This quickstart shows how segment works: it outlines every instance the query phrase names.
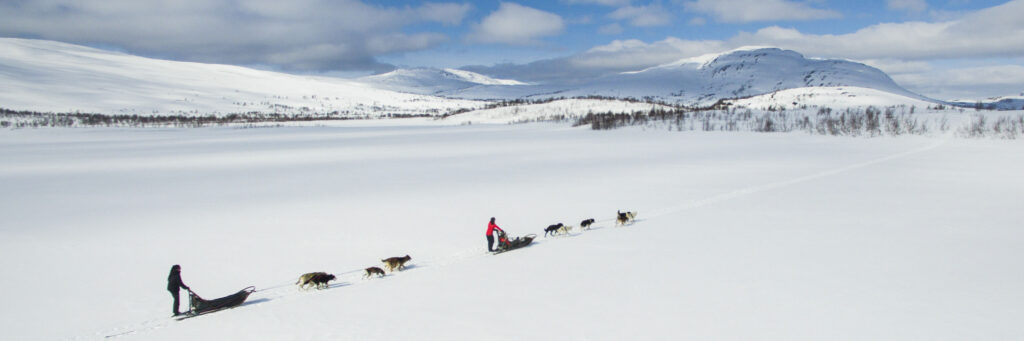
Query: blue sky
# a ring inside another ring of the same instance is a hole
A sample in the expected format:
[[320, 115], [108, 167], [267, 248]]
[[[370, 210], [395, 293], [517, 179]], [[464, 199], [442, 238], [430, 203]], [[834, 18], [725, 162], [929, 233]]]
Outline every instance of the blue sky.
[[[388, 56], [383, 58], [401, 64], [455, 67], [470, 64], [490, 64], [502, 62], [522, 63], [538, 59], [549, 58], [582, 52], [595, 46], [605, 45], [617, 40], [634, 39], [651, 42], [673, 37], [694, 40], [725, 40], [741, 32], [752, 32], [764, 27], [775, 25], [795, 29], [807, 34], [838, 34], [851, 33], [871, 25], [912, 21], [929, 21], [954, 19], [965, 13], [999, 5], [1006, 1], [906, 1], [907, 6], [890, 8], [887, 1], [833, 1], [787, 2], [801, 4], [801, 8], [831, 12], [801, 19], [786, 18], [774, 19], [767, 18], [747, 21], [720, 20], [715, 12], [705, 11], [685, 5], [697, 1], [618, 1], [621, 5], [603, 5], [596, 1], [564, 1], [512, 1], [508, 2], [556, 14], [566, 22], [560, 34], [537, 38], [537, 44], [527, 46], [503, 44], [467, 44], [462, 38], [473, 29], [472, 25], [499, 9], [500, 2], [474, 2], [466, 17], [466, 24], [455, 27], [445, 27], [441, 25], [420, 25], [419, 29], [436, 30], [452, 36], [452, 40], [424, 53]], [[613, 13], [625, 7], [648, 8], [649, 14], [642, 10], [633, 17], [612, 17]], [[632, 22], [645, 14], [651, 20]], [[418, 2], [402, 1], [405, 6], [415, 6]], [[729, 1], [714, 1], [725, 4]]]
[[851, 59], [886, 70], [899, 84], [919, 93], [943, 99], [1017, 95], [1024, 90], [1024, 1], [922, 0], [850, 1], [804, 0], [660, 0], [451, 1], [269, 0], [179, 0], [171, 2], [135, 0], [7, 0], [0, 2], [0, 36], [56, 40], [166, 59], [253, 66], [295, 73], [326, 73], [332, 75], [354, 75], [388, 71], [396, 67], [463, 67], [497, 76], [528, 80], [549, 77], [578, 77], [643, 68], [703, 54], [719, 52], [746, 45], [766, 45], [795, 50], [809, 57]]

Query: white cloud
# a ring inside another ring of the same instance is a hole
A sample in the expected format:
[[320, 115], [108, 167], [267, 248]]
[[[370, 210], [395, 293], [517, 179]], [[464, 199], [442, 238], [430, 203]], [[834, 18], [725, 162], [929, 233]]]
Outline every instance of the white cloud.
[[585, 52], [569, 58], [571, 66], [583, 68], [600, 68], [618, 71], [637, 70], [652, 66], [668, 63], [684, 58], [722, 51], [726, 49], [724, 41], [691, 41], [671, 38], [649, 44], [638, 40], [617, 40], [605, 45], [595, 47]]
[[920, 61], [906, 61], [894, 59], [864, 59], [858, 61], [871, 66], [877, 68], [885, 72], [891, 76], [895, 75], [921, 73], [933, 71], [932, 67], [928, 62]]
[[497, 10], [493, 12], [482, 20], [467, 37], [467, 41], [482, 43], [499, 43], [517, 45], [529, 45], [539, 43], [535, 40], [541, 37], [561, 34], [566, 26], [563, 19], [558, 15], [513, 3], [502, 2]]
[[599, 34], [612, 35], [620, 34], [623, 32], [623, 28], [617, 23], [611, 23], [613, 24], [606, 25], [599, 28], [598, 31]]
[[806, 34], [793, 29], [773, 26], [761, 29], [753, 33], [742, 33], [729, 40], [730, 45], [772, 45], [796, 50], [810, 55], [819, 56], [862, 59], [892, 58], [905, 59], [924, 59], [1011, 56], [1024, 55], [1024, 21], [1020, 20], [1020, 13], [1024, 13], [1024, 0], [1017, 0], [998, 6], [968, 14], [958, 20], [941, 22], [921, 22], [889, 23], [870, 26], [849, 34], [835, 35]]
[[431, 47], [441, 43], [447, 41], [448, 37], [442, 34], [434, 33], [423, 33], [408, 35], [401, 33], [393, 33], [391, 34], [374, 36], [367, 40], [366, 46], [369, 52], [373, 54], [380, 54], [396, 52], [403, 52], [419, 50]]
[[429, 3], [424, 4], [416, 10], [420, 17], [427, 21], [438, 22], [449, 25], [456, 25], [460, 24], [472, 6], [469, 4], [443, 3]]
[[887, 8], [891, 10], [900, 10], [914, 12], [922, 12], [926, 10], [928, 6], [925, 0], [887, 0]]
[[784, 0], [698, 0], [684, 3], [684, 7], [690, 11], [709, 15], [722, 22], [749, 22], [795, 20], [815, 20], [837, 18], [841, 17], [840, 13], [830, 10], [813, 8], [804, 3]]
[[943, 100], [975, 100], [989, 97], [1015, 95], [1024, 91], [1024, 65], [991, 65], [941, 70], [931, 70], [927, 72], [898, 74], [892, 76], [897, 83], [913, 91]]
[[702, 17], [695, 17], [690, 20], [689, 20], [688, 24], [692, 26], [702, 26], [706, 24], [708, 22]]
[[900, 84], [913, 91], [937, 98], [978, 97], [1016, 93], [1024, 89], [1024, 76], [1019, 72], [1024, 66], [1000, 65], [952, 70], [947, 67], [940, 69], [933, 66], [934, 61], [979, 58], [992, 59], [1002, 57], [1020, 59], [1024, 54], [1024, 21], [1019, 20], [1019, 13], [1024, 13], [1024, 0], [1017, 0], [1002, 5], [966, 14], [957, 20], [941, 22], [914, 22], [878, 24], [848, 34], [836, 35], [807, 34], [794, 29], [771, 26], [753, 32], [741, 33], [725, 40], [686, 40], [673, 37], [649, 43], [638, 40], [617, 40], [570, 57], [537, 62], [517, 68], [504, 67], [520, 74], [542, 74], [531, 69], [531, 65], [546, 67], [545, 72], [559, 71], [561, 77], [586, 76], [602, 73], [636, 70], [710, 53], [715, 53], [750, 45], [774, 46], [797, 51], [810, 57], [839, 58], [863, 61], [888, 73]]
[[1007, 57], [1018, 57], [1024, 54], [1024, 21], [1020, 20], [1020, 13], [1024, 13], [1024, 0], [1017, 0], [1002, 5], [968, 14], [959, 20], [942, 22], [913, 22], [876, 24], [851, 33], [838, 35], [804, 33], [795, 29], [776, 26], [765, 27], [754, 32], [742, 32], [726, 40], [695, 41], [670, 38], [650, 44], [639, 41], [618, 41], [594, 48], [577, 56], [584, 59], [596, 52], [622, 54], [623, 58], [634, 58], [647, 59], [638, 55], [651, 54], [665, 57], [652, 59], [662, 60], [670, 58], [677, 59], [750, 45], [765, 45], [791, 49], [813, 57], [847, 58], [862, 60], [881, 59], [910, 61], [919, 60], [1002, 56]]
[[620, 20], [628, 20], [630, 25], [640, 27], [662, 26], [670, 24], [672, 20], [672, 15], [659, 5], [655, 4], [654, 5], [634, 7], [635, 6], [628, 6], [620, 8], [609, 14], [609, 18]]
[[471, 8], [469, 4], [427, 2], [419, 6], [391, 7], [367, 4], [357, 0], [297, 0], [289, 1], [267, 0], [182, 0], [157, 2], [128, 0], [44, 0], [40, 1], [0, 1], [0, 36], [30, 37], [84, 44], [98, 44], [120, 48], [130, 53], [154, 57], [214, 63], [274, 65], [289, 70], [317, 70], [378, 69], [390, 67], [376, 61], [377, 56], [429, 48], [446, 40], [440, 33], [423, 32], [403, 33], [407, 26], [430, 22], [458, 26]]
[[593, 4], [609, 6], [626, 6], [630, 4], [632, 0], [566, 0], [564, 1], [570, 4]]

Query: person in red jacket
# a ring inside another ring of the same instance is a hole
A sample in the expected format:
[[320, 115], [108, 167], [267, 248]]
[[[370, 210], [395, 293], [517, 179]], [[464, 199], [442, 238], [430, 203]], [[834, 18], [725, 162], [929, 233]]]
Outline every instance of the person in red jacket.
[[495, 224], [495, 218], [491, 217], [486, 231], [486, 235], [488, 243], [488, 252], [494, 252], [493, 246], [494, 242], [494, 235], [493, 237], [494, 230], [503, 231], [502, 229]]

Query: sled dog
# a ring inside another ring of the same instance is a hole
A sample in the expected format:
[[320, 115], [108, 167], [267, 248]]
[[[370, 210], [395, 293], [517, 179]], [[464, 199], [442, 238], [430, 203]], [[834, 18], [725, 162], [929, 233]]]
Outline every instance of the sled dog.
[[582, 221], [581, 221], [580, 225], [580, 229], [583, 230], [589, 230], [591, 225], [596, 221], [592, 218], [590, 218]]
[[385, 271], [378, 267], [369, 267], [365, 269], [366, 274], [364, 276], [365, 278], [369, 278], [373, 275], [378, 275], [376, 276], [381, 277], [385, 276]]
[[403, 257], [392, 257], [382, 260], [382, 261], [388, 269], [388, 271], [393, 272], [395, 269], [402, 270], [405, 268], [405, 263], [412, 259], [408, 254]]
[[315, 287], [318, 289], [325, 288], [328, 286], [328, 282], [337, 278], [334, 275], [323, 272], [315, 272], [311, 273], [302, 274], [299, 279], [296, 283], [300, 289], [305, 289], [308, 285], [310, 288]]
[[546, 237], [550, 234], [551, 236], [555, 236], [561, 229], [562, 231], [564, 226], [561, 222], [556, 224], [550, 225], [546, 228], [544, 229], [545, 233], [545, 237]]
[[617, 211], [617, 216], [616, 221], [617, 225], [626, 225], [627, 223], [631, 223], [635, 220], [636, 212], [625, 212]]
[[315, 284], [317, 289], [324, 289], [329, 288], [329, 282], [336, 279], [336, 276], [332, 274], [322, 274], [313, 277], [311, 281]]

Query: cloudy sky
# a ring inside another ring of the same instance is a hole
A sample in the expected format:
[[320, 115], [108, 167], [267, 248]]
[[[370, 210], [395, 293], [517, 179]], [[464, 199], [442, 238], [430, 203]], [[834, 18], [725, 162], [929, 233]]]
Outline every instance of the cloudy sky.
[[387, 71], [397, 67], [461, 67], [498, 76], [526, 80], [540, 80], [553, 77], [576, 77], [644, 68], [684, 58], [749, 45], [775, 46], [795, 50], [809, 57], [850, 59], [878, 67], [910, 90], [941, 99], [1018, 95], [1024, 92], [1024, 0], [1004, 1], [948, 0], [884, 0], [870, 1], [794, 0], [584, 0], [447, 2], [331, 0], [1, 0], [0, 5], [0, 37], [49, 39], [165, 59], [244, 65], [295, 73], [362, 74]]

